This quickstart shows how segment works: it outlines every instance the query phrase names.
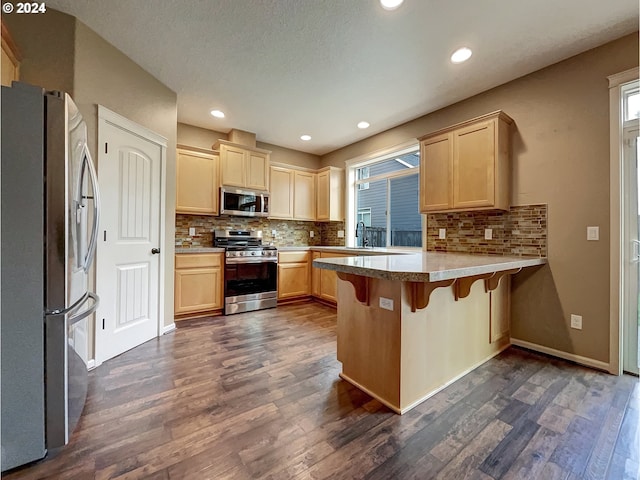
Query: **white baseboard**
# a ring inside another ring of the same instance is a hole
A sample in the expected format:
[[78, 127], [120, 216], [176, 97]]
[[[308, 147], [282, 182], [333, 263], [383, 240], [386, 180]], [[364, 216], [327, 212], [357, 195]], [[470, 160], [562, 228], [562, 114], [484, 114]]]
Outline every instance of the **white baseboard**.
[[90, 359], [87, 363], [87, 370], [89, 371], [94, 369], [95, 367], [96, 369], [95, 359]]
[[161, 330], [161, 335], [167, 334], [176, 329], [176, 327], [175, 323], [171, 323], [170, 325], [163, 326]]
[[609, 372], [609, 363], [600, 361], [586, 357], [565, 352], [548, 347], [533, 343], [513, 338], [511, 338], [511, 343], [514, 345], [567, 360], [586, 366], [607, 372]]

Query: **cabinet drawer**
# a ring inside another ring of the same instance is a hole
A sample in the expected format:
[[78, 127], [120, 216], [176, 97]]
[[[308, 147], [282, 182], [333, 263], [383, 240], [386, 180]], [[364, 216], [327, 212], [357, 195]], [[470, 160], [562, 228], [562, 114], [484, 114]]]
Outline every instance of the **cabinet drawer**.
[[222, 264], [222, 253], [204, 253], [200, 254], [176, 254], [175, 259], [175, 269], [188, 268], [211, 267], [220, 267]]
[[308, 257], [309, 251], [295, 252], [279, 252], [279, 263], [295, 263], [304, 262], [308, 261]]

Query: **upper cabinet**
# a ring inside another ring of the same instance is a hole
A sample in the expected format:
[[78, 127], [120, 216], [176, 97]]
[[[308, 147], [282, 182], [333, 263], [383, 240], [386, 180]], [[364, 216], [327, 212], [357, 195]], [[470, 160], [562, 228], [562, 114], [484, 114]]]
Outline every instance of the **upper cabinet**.
[[318, 171], [317, 178], [317, 193], [316, 220], [321, 221], [340, 221], [344, 220], [344, 170], [336, 167], [326, 167]]
[[219, 211], [219, 197], [218, 193], [219, 177], [219, 157], [216, 152], [207, 153], [180, 148], [177, 153], [176, 198], [176, 213], [207, 215], [217, 215]]
[[270, 171], [270, 218], [304, 220], [315, 221], [316, 191], [316, 174], [313, 172], [293, 169], [282, 166], [278, 166], [272, 165]]
[[270, 151], [256, 148], [252, 148], [222, 140], [218, 140], [213, 148], [220, 151], [220, 182], [222, 186], [229, 186], [264, 191], [268, 190], [269, 182], [269, 161]]
[[421, 212], [509, 209], [510, 162], [509, 153], [510, 126], [514, 121], [500, 110], [429, 134], [419, 138], [421, 155], [420, 170], [420, 208]]
[[1, 84], [4, 86], [11, 86], [11, 82], [19, 79], [20, 54], [17, 47], [13, 41], [4, 23], [1, 24], [1, 56], [2, 56], [0, 69], [1, 79]]
[[294, 173], [294, 219], [301, 220], [307, 220], [311, 221], [315, 220], [316, 212], [316, 174], [304, 171], [296, 171]]

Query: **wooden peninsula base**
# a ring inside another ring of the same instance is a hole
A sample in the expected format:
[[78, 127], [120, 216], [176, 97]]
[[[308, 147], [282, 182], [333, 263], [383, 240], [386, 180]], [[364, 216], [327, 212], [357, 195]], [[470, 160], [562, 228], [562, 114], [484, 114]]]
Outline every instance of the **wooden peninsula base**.
[[370, 257], [366, 256], [313, 260], [314, 267], [337, 271], [337, 358], [342, 364], [341, 377], [377, 399], [401, 415], [510, 346], [510, 277], [522, 269], [547, 263], [545, 258], [504, 257], [424, 252], [420, 254]]
[[456, 302], [454, 288], [437, 288], [431, 292], [427, 308], [412, 310], [413, 283], [364, 277], [368, 283], [368, 306], [357, 300], [355, 287], [348, 281], [339, 279], [337, 309], [337, 358], [343, 365], [341, 377], [380, 401], [398, 413], [404, 413], [497, 354], [509, 346], [509, 276], [504, 276], [494, 291], [485, 292], [485, 282], [479, 281], [472, 284], [469, 296]]

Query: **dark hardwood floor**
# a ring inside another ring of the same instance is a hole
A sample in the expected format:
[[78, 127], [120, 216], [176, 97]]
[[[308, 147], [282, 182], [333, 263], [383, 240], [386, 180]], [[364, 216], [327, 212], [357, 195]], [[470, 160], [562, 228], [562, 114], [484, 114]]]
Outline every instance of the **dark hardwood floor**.
[[90, 373], [89, 395], [84, 414], [70, 444], [51, 458], [8, 475], [6, 479], [305, 479], [309, 478], [354, 479], [579, 479], [637, 479], [640, 457], [640, 390], [637, 377], [616, 377], [516, 348], [509, 349], [401, 417], [337, 377], [341, 366], [336, 360], [335, 311], [313, 302], [234, 316], [200, 319], [111, 360]]

